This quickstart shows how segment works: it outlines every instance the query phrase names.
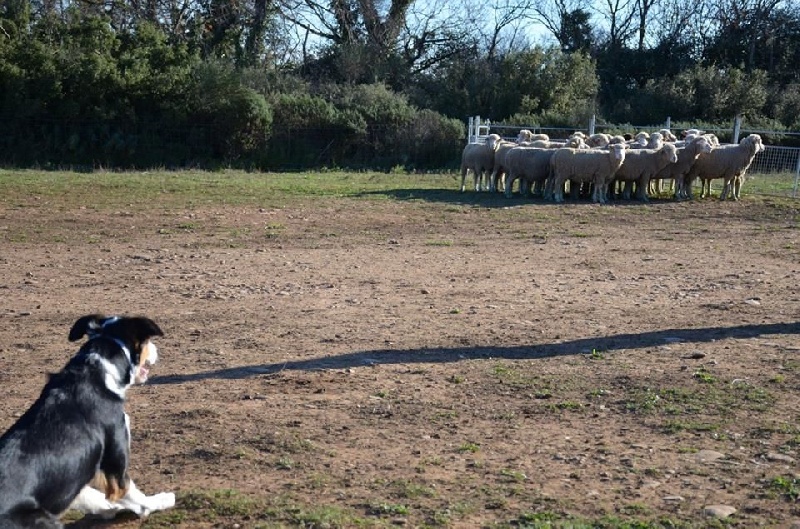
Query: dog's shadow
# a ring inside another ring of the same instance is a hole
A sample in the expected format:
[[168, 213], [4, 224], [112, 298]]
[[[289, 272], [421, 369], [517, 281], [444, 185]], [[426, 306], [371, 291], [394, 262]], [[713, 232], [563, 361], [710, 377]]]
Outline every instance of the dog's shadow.
[[64, 529], [90, 529], [107, 528], [126, 525], [141, 520], [133, 513], [126, 513], [124, 512], [117, 515], [115, 518], [108, 520], [88, 515], [73, 521], [64, 520]]

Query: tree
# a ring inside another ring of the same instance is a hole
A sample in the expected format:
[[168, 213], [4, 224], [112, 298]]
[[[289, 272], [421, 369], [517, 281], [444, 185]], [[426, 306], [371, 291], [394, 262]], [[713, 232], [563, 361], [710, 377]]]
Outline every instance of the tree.
[[543, 25], [558, 41], [562, 51], [566, 52], [579, 51], [588, 51], [592, 43], [592, 27], [590, 22], [591, 14], [582, 7], [582, 3], [575, 0], [550, 0], [538, 4], [535, 8], [535, 20]]
[[597, 8], [599, 15], [606, 21], [607, 27], [607, 37], [604, 43], [604, 48], [609, 51], [616, 51], [623, 48], [634, 33], [634, 22], [636, 15], [636, 9], [639, 0], [603, 0], [603, 5]]

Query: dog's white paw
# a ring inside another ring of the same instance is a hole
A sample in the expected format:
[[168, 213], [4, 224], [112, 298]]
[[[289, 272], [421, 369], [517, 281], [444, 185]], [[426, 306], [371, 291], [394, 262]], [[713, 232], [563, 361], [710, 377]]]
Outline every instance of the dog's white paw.
[[176, 502], [175, 494], [170, 492], [164, 492], [147, 497], [146, 507], [150, 512], [168, 509], [174, 507]]

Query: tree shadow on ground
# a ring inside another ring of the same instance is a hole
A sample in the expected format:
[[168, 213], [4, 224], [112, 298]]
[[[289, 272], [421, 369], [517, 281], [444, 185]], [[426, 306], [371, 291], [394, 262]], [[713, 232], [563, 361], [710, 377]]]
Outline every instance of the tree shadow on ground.
[[441, 363], [483, 358], [497, 358], [517, 360], [545, 358], [589, 353], [594, 350], [606, 353], [626, 349], [636, 349], [659, 346], [672, 343], [702, 343], [731, 338], [753, 338], [765, 335], [790, 334], [800, 334], [800, 321], [795, 323], [751, 324], [729, 327], [717, 327], [690, 329], [673, 329], [577, 339], [559, 343], [524, 346], [502, 347], [486, 346], [482, 347], [429, 348], [407, 350], [379, 349], [299, 361], [228, 368], [193, 374], [157, 376], [149, 380], [149, 384], [175, 384], [212, 379], [241, 379], [288, 370], [304, 370], [343, 369], [368, 365], [422, 363]]

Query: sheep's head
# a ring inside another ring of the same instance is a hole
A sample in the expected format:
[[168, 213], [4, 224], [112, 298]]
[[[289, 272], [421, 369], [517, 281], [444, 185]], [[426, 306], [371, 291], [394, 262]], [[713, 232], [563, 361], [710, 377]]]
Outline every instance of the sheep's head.
[[566, 142], [566, 147], [577, 149], [587, 149], [588, 146], [585, 142], [582, 137], [578, 136], [573, 136], [568, 138]]
[[659, 149], [664, 145], [663, 137], [660, 133], [656, 132], [651, 134], [649, 140], [646, 145], [646, 148], [653, 149]]
[[619, 144], [612, 144], [608, 146], [611, 158], [621, 163], [625, 160], [626, 149], [625, 145]]
[[609, 143], [610, 138], [606, 135], [601, 133], [597, 133], [592, 135], [588, 138], [587, 143], [590, 147], [601, 148], [607, 147]]
[[689, 137], [690, 136], [696, 136], [703, 135], [705, 132], [698, 129], [687, 129], [682, 132], [683, 135], [685, 139]]
[[523, 130], [520, 130], [516, 139], [516, 143], [528, 142], [531, 141], [533, 134], [530, 130], [525, 129], [521, 129]]
[[751, 134], [740, 141], [740, 144], [744, 144], [746, 143], [753, 146], [755, 153], [765, 150], [761, 137], [757, 134]]
[[485, 143], [488, 147], [494, 151], [498, 148], [501, 142], [501, 137], [497, 134], [491, 134], [486, 137]]
[[677, 139], [676, 137], [669, 129], [665, 128], [658, 131], [662, 134], [664, 141], [674, 142], [678, 140]]
[[678, 161], [677, 150], [676, 146], [671, 143], [667, 143], [662, 146], [660, 150], [669, 161], [669, 163], [675, 163]]
[[697, 152], [703, 154], [708, 154], [713, 150], [713, 146], [708, 139], [704, 136], [698, 136], [700, 137], [695, 137], [691, 140], [691, 144], [693, 144]]

